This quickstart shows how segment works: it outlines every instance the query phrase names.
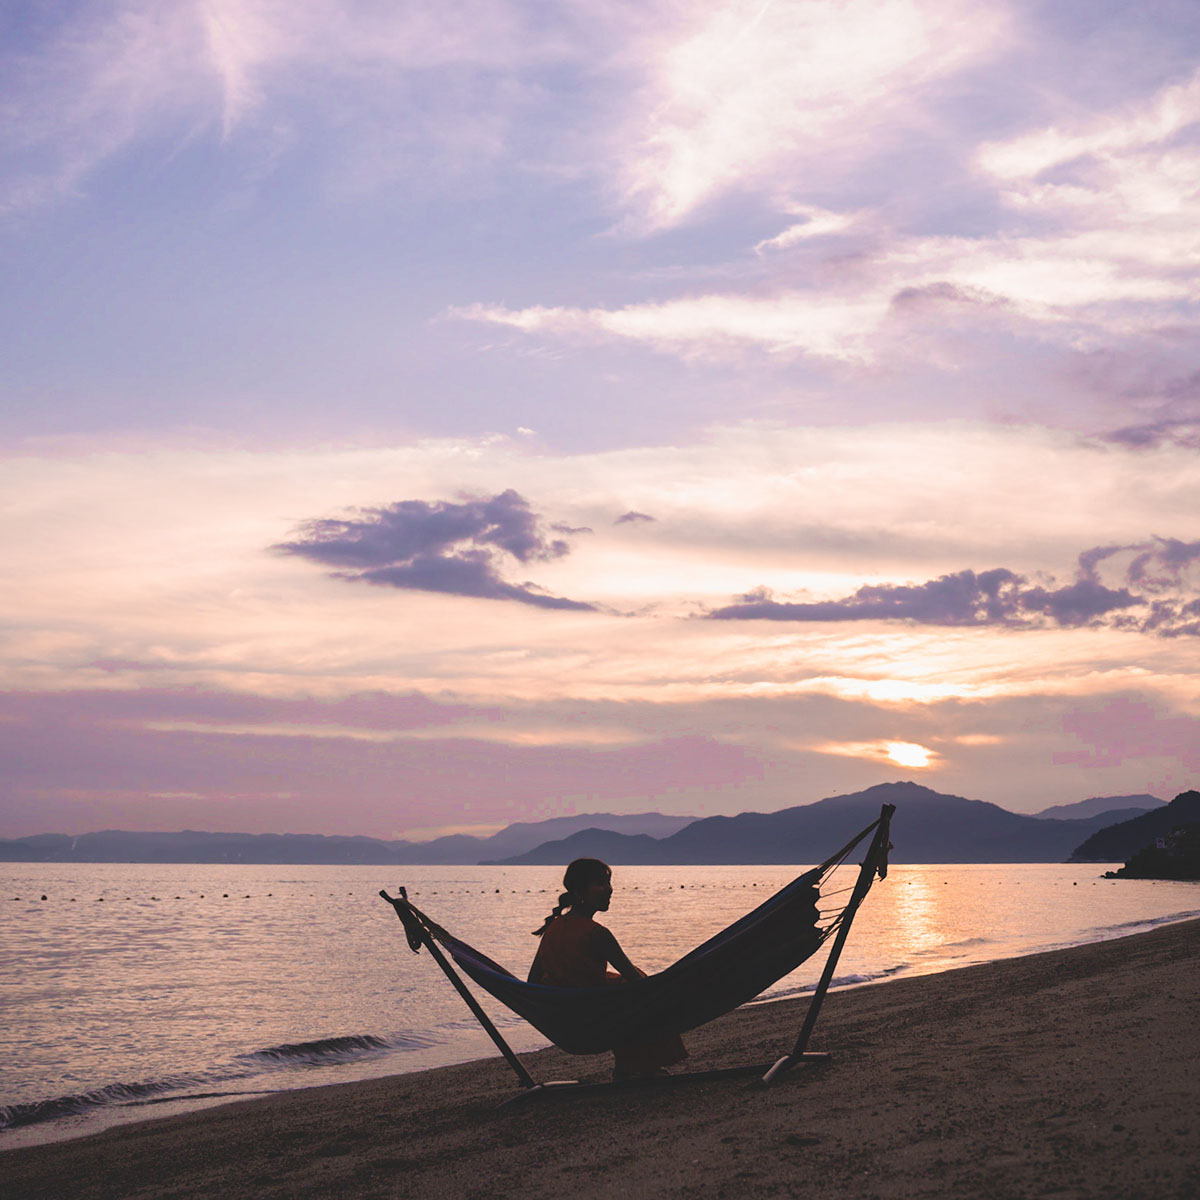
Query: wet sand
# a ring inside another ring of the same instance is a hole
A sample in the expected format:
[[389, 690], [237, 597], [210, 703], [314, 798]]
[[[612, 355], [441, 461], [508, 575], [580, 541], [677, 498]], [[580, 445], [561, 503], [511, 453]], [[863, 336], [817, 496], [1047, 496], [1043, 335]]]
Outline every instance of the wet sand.
[[[935, 1197], [1200, 1198], [1200, 920], [1118, 940], [831, 994], [810, 1048], [833, 1052], [828, 1065], [802, 1067], [769, 1089], [745, 1077], [680, 1084], [629, 1086], [495, 1107], [515, 1092], [513, 1077], [501, 1059], [353, 1084], [297, 1091], [109, 1130], [93, 1137], [0, 1153], [0, 1189], [15, 1200], [166, 1200], [173, 1197], [441, 1197], [687, 1196]], [[770, 1061], [790, 1047], [804, 1012], [804, 1002], [781, 1002], [741, 1010], [689, 1035], [690, 1071]], [[572, 1058], [549, 1049], [525, 1058], [535, 1077], [605, 1079], [609, 1058]]]

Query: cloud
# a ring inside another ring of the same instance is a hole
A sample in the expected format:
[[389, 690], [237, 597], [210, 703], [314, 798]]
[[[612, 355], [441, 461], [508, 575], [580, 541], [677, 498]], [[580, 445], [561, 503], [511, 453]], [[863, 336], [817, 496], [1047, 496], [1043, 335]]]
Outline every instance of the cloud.
[[1183, 82], [1169, 84], [1150, 97], [1128, 103], [1120, 109], [1089, 117], [1071, 124], [1054, 126], [982, 147], [979, 154], [980, 165], [999, 177], [1016, 180], [1036, 178], [1065, 163], [1088, 161], [1118, 162], [1124, 156], [1167, 143], [1200, 119], [1200, 70]]
[[[784, 260], [768, 264], [750, 286], [593, 308], [535, 305], [517, 309], [485, 302], [454, 307], [449, 315], [550, 338], [579, 341], [624, 340], [683, 357], [729, 358], [751, 348], [788, 361], [800, 356], [853, 364], [921, 365], [934, 343], [949, 367], [970, 366], [981, 350], [973, 341], [956, 350], [954, 338], [996, 336], [1010, 348], [1017, 338], [1029, 353], [1050, 344], [1066, 355], [1131, 342], [1138, 356], [1165, 361], [1161, 330], [1175, 321], [1191, 329], [1200, 246], [1192, 234], [1200, 215], [1200, 156], [1194, 179], [1180, 185], [1179, 212], [1129, 220], [1096, 190], [1101, 211], [1085, 216], [1061, 213], [1054, 204], [1031, 201], [1019, 219], [1030, 229], [975, 235], [914, 235], [901, 229], [874, 228], [841, 236], [838, 250], [803, 243]], [[1196, 369], [1195, 354], [1171, 349], [1185, 366]]]
[[944, 281], [937, 281], [926, 284], [901, 288], [891, 299], [891, 305], [894, 312], [944, 313], [948, 307], [964, 305], [1001, 305], [1005, 303], [995, 296], [979, 289], [963, 287]]
[[1140, 627], [1141, 631], [1153, 632], [1163, 637], [1200, 636], [1200, 599], [1186, 602], [1174, 602], [1162, 600], [1155, 600], [1151, 602], [1149, 615], [1142, 621]]
[[634, 523], [654, 522], [656, 520], [653, 516], [633, 510], [631, 510], [618, 517], [613, 523], [616, 525]]
[[852, 160], [892, 122], [898, 123], [918, 110], [920, 91], [1003, 47], [1006, 16], [996, 5], [985, 10], [955, 0], [846, 0], [837, 4], [743, 4], [696, 6], [693, 28], [672, 31], [645, 63], [648, 83], [637, 112], [623, 129], [623, 160], [618, 169], [625, 200], [641, 228], [658, 229], [680, 224], [711, 200], [734, 189], [781, 192], [791, 183], [804, 187], [817, 169], [827, 174]]
[[1165, 419], [1129, 425], [1113, 430], [1103, 435], [1103, 440], [1132, 449], [1151, 449], [1164, 444], [1173, 444], [1200, 450], [1200, 413], [1196, 417], [1188, 419]]
[[1200, 636], [1200, 598], [1189, 599], [1187, 595], [1200, 589], [1200, 541], [1187, 542], [1173, 538], [1155, 538], [1149, 545], [1129, 548], [1138, 552], [1127, 568], [1127, 578], [1152, 597], [1149, 612], [1140, 627], [1164, 637]]
[[[1186, 575], [1191, 566], [1200, 562], [1200, 541], [1187, 543], [1171, 538], [1155, 538], [1152, 542], [1135, 545], [1104, 545], [1087, 549], [1079, 555], [1075, 582], [1058, 586], [1039, 585], [1004, 567], [980, 573], [967, 569], [918, 584], [874, 584], [862, 586], [849, 596], [818, 602], [779, 601], [764, 587], [742, 595], [736, 603], [708, 611], [708, 619], [831, 622], [871, 620], [902, 620], [933, 626], [988, 626], [1029, 627], [1044, 624], [1069, 629], [1106, 624], [1110, 627], [1169, 637], [1200, 634], [1200, 600], [1181, 595], [1159, 600], [1143, 593], [1184, 592], [1190, 585]], [[1137, 554], [1124, 568], [1122, 584], [1141, 586], [1141, 594], [1127, 586], [1111, 587], [1100, 579], [1101, 565], [1129, 552]]]
[[867, 338], [888, 315], [890, 293], [885, 287], [866, 295], [840, 296], [831, 293], [787, 291], [768, 297], [737, 294], [705, 294], [653, 303], [631, 304], [612, 309], [535, 306], [518, 310], [480, 303], [451, 309], [450, 316], [516, 329], [523, 333], [580, 339], [624, 339], [685, 356], [698, 354], [724, 356], [750, 345], [775, 354], [805, 353], [836, 360], [866, 357]]
[[401, 501], [384, 507], [363, 509], [358, 518], [318, 518], [302, 523], [295, 539], [275, 545], [272, 549], [340, 569], [333, 573], [339, 578], [398, 588], [490, 599], [507, 599], [542, 608], [595, 611], [592, 605], [552, 595], [534, 583], [508, 584], [499, 573], [504, 554], [522, 563], [556, 560], [569, 554], [569, 544], [561, 538], [549, 539], [542, 533], [540, 520], [522, 496], [510, 489], [489, 498], [454, 502]]
[[1200, 563], [1200, 541], [1186, 542], [1173, 538], [1157, 538], [1147, 547], [1133, 547], [1141, 551], [1130, 565], [1128, 575], [1131, 581], [1156, 592], [1181, 585], [1185, 573], [1192, 564]]
[[76, 192], [102, 164], [132, 145], [158, 138], [178, 144], [215, 131], [226, 149], [240, 137], [270, 155], [333, 122], [346, 158], [364, 160], [342, 171], [367, 172], [366, 160], [397, 152], [402, 143], [424, 143], [428, 149], [461, 141], [477, 158], [497, 151], [510, 119], [528, 99], [523, 89], [509, 86], [508, 77], [546, 62], [568, 60], [579, 50], [561, 28], [569, 18], [542, 20], [508, 0], [414, 0], [397, 7], [350, 0], [185, 0], [165, 5], [152, 0], [84, 0], [62, 19], [29, 26], [10, 44], [5, 69], [8, 121], [0, 135], [8, 169], [0, 177], [0, 209], [21, 210]]
[[510, 599], [537, 607], [583, 611], [595, 611], [594, 605], [552, 595], [529, 581], [518, 585], [505, 582], [498, 576], [493, 557], [484, 551], [462, 550], [455, 554], [437, 555], [418, 554], [405, 563], [365, 570], [355, 574], [338, 573], [338, 577], [359, 580], [376, 585], [489, 599]]
[[1111, 612], [1136, 606], [1144, 602], [1142, 598], [1131, 593], [1125, 588], [1111, 589], [1094, 580], [1084, 579], [1069, 585], [1053, 589], [1035, 587], [1026, 589], [1020, 596], [1021, 605], [1028, 613], [1042, 613], [1061, 626], [1076, 627], [1088, 624]]
[[1081, 578], [1094, 581], [1098, 579], [1098, 568], [1100, 564], [1125, 550], [1138, 548], [1116, 544], [1093, 547], [1081, 552], [1078, 558], [1078, 567]]
[[1102, 703], [1077, 706], [1062, 717], [1063, 733], [1073, 734], [1077, 740], [1091, 746], [1090, 750], [1057, 751], [1054, 755], [1055, 764], [1102, 768], [1118, 766], [1128, 760], [1158, 758], [1178, 763], [1190, 772], [1200, 770], [1200, 718], [1193, 714], [1165, 714], [1155, 702], [1129, 696], [1118, 696]]
[[[621, 699], [807, 687], [920, 702], [929, 695], [974, 696], [1010, 685], [1095, 690], [1099, 679], [1157, 688], [1174, 698], [1200, 695], [1182, 642], [1099, 630], [1085, 638], [1045, 617], [1037, 634], [986, 637], [974, 626], [923, 625], [903, 620], [798, 625], [674, 619], [726, 605], [750, 583], [766, 582], [781, 601], [847, 598], [863, 583], [919, 583], [965, 567], [1006, 566], [1051, 590], [1076, 578], [1063, 566], [1092, 544], [1149, 545], [1145, 530], [1164, 530], [1189, 543], [1200, 534], [1186, 514], [1200, 512], [1200, 482], [1193, 454], [1175, 446], [1136, 454], [1028, 425], [985, 426], [961, 421], [795, 429], [755, 423], [722, 425], [699, 441], [590, 452], [554, 452], [503, 439], [433, 439], [373, 446], [235, 449], [188, 440], [82, 439], [4, 457], [0, 495], [23, 529], [0, 568], [5, 635], [0, 636], [0, 675], [7, 686], [216, 686], [323, 695], [404, 685], [474, 697], [605, 695]], [[589, 601], [601, 610], [579, 621], [527, 603], [456, 600], [444, 593], [359, 586], [321, 577], [329, 567], [302, 556], [263, 553], [268, 544], [297, 538], [295, 516], [366, 517], [354, 505], [403, 498], [455, 500], [500, 495], [514, 480], [539, 515], [542, 540], [570, 542], [570, 555], [527, 565], [493, 546], [502, 581], [536, 580], [556, 596]], [[1149, 593], [1122, 575], [1139, 551], [1127, 550], [1098, 564], [1105, 585], [1172, 602], [1176, 592]], [[634, 502], [659, 524], [611, 525]], [[559, 519], [597, 530], [586, 542], [550, 528]], [[421, 637], [397, 637], [397, 615]], [[1123, 610], [1140, 624], [1151, 609]]]
[[57, 29], [50, 23], [39, 27], [55, 31], [38, 45], [10, 42], [4, 63], [7, 119], [0, 128], [0, 148], [4, 150], [5, 168], [0, 177], [0, 212], [25, 210], [72, 191], [90, 171], [138, 137], [172, 120], [186, 124], [200, 105], [215, 98], [212, 78], [202, 62], [204, 39], [193, 5], [117, 4], [83, 3], [66, 26]]
[[754, 248], [758, 254], [773, 250], [783, 250], [812, 238], [825, 237], [842, 233], [853, 227], [856, 220], [856, 214], [831, 212], [807, 205], [788, 205], [787, 210], [790, 214], [803, 217], [801, 221], [789, 226], [779, 234], [759, 242]]
[[802, 603], [777, 601], [763, 588], [742, 597], [739, 603], [714, 610], [707, 615], [712, 619], [725, 620], [765, 619], [795, 621], [844, 621], [902, 619], [937, 625], [967, 625], [1016, 624], [1022, 609], [1021, 578], [1003, 568], [977, 574], [968, 569], [920, 584], [892, 585], [865, 585], [850, 596], [830, 601]]
[[[1060, 95], [1026, 95], [1006, 109], [1002, 126], [1016, 135], [996, 138], [996, 111], [951, 113], [941, 86], [966, 61], [999, 51], [1015, 70], [1043, 69], [1042, 50], [969, 25], [979, 6], [851, 3], [834, 5], [768, 5], [703, 11], [691, 33], [677, 34], [648, 65], [650, 105], [625, 150], [625, 210], [655, 229], [697, 220], [710, 201], [737, 190], [753, 194], [758, 220], [718, 270], [692, 274], [685, 289], [625, 292], [585, 306], [547, 295], [525, 304], [501, 303], [495, 294], [451, 310], [459, 317], [512, 329], [553, 344], [627, 343], [687, 360], [763, 357], [780, 371], [835, 371], [839, 380], [905, 373], [920, 412], [931, 406], [929, 375], [989, 413], [1020, 410], [1023, 394], [1070, 384], [1061, 402], [1076, 405], [1093, 430], [1117, 425], [1109, 440], [1126, 445], [1197, 444], [1197, 409], [1152, 411], [1145, 394], [1113, 396], [1120, 411], [1103, 415], [1073, 393], [1115, 395], [1102, 370], [1086, 381], [1071, 371], [1090, 355], [1119, 350], [1158, 371], [1172, 363], [1185, 378], [1200, 369], [1195, 331], [1200, 245], [1200, 73], [1146, 89], [1146, 73], [1121, 77], [1096, 103], [1073, 103], [1066, 82]], [[919, 142], [911, 126], [889, 139], [878, 113], [892, 103], [910, 116], [920, 105], [936, 125]], [[933, 191], [912, 170], [931, 155], [945, 155], [946, 176]], [[847, 158], [868, 161], [902, 198], [845, 171]], [[817, 54], [852, 34], [867, 46], [866, 54]], [[1061, 46], [1068, 62], [1095, 70], [1094, 49]], [[763, 236], [764, 209], [783, 215], [773, 236]], [[975, 93], [998, 85], [999, 71], [974, 82]], [[1114, 38], [1111, 22], [1101, 20], [1096, 37]], [[713, 220], [712, 237], [730, 240]], [[1062, 33], [1042, 30], [1048, 46]]]

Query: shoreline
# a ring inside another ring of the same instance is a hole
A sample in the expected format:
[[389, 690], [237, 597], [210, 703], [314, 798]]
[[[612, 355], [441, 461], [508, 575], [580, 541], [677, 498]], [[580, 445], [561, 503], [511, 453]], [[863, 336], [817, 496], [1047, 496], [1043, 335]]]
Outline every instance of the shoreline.
[[[834, 1054], [829, 1065], [802, 1067], [768, 1090], [744, 1077], [539, 1097], [498, 1109], [518, 1088], [500, 1057], [365, 1081], [296, 1090], [112, 1128], [88, 1137], [5, 1150], [0, 1157], [9, 1192], [24, 1199], [127, 1200], [174, 1195], [226, 1197], [559, 1196], [565, 1189], [587, 1195], [1024, 1196], [1200, 1197], [1200, 987], [1200, 920], [1191, 920], [1120, 938], [829, 993], [811, 1047]], [[803, 998], [746, 1006], [686, 1036], [693, 1071], [772, 1061], [790, 1048], [807, 1005]], [[551, 1048], [522, 1056], [535, 1078], [607, 1079], [610, 1056], [573, 1058]]]
[[[326, 1078], [299, 1083], [294, 1072], [281, 1079], [272, 1072], [244, 1072], [232, 1077], [201, 1071], [191, 1086], [139, 1081], [131, 1085], [113, 1084], [96, 1092], [129, 1090], [146, 1095], [142, 1100], [123, 1098], [73, 1107], [90, 1092], [30, 1101], [30, 1107], [53, 1109], [62, 1105], [62, 1114], [26, 1119], [0, 1129], [0, 1155], [12, 1149], [41, 1146], [86, 1137], [111, 1129], [171, 1115], [186, 1115], [246, 1098], [417, 1073], [481, 1061], [493, 1055], [494, 1047], [481, 1027], [474, 1025], [467, 1031], [477, 1044], [453, 1052], [451, 1045], [442, 1045], [443, 1055], [422, 1051], [424, 1062], [413, 1066], [407, 1052], [380, 1064], [355, 1061], [323, 1068]], [[1096, 935], [1085, 940], [1043, 944], [997, 958], [960, 954], [957, 962], [906, 963], [869, 975], [835, 976], [830, 993], [877, 985], [894, 980], [935, 975], [976, 965], [1080, 947], [1148, 931], [1161, 926], [1200, 918], [1200, 913], [1194, 910], [1167, 916], [1153, 917], [1093, 931]], [[521, 1059], [549, 1046], [547, 1039], [527, 1027], [509, 1028], [507, 1037]], [[791, 1001], [806, 1005], [815, 989], [815, 983], [750, 1000], [746, 1007], [758, 1007]], [[521, 1028], [531, 1036], [522, 1039]], [[224, 1086], [229, 1090], [207, 1090]]]

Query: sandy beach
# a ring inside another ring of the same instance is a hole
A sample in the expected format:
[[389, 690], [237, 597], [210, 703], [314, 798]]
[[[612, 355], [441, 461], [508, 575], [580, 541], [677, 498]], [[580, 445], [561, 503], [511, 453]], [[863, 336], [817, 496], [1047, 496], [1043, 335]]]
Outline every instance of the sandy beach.
[[[362, 1083], [294, 1091], [105, 1131], [96, 1136], [0, 1154], [0, 1184], [13, 1200], [84, 1200], [185, 1197], [667, 1196], [944, 1197], [1200, 1197], [1200, 922], [1192, 921], [1108, 942], [836, 993], [828, 997], [811, 1048], [833, 1053], [828, 1065], [802, 1067], [768, 1090], [748, 1078], [631, 1086], [533, 1099], [498, 1108], [515, 1091], [513, 1077], [500, 1058]], [[780, 1002], [741, 1010], [688, 1035], [691, 1071], [770, 1061], [791, 1046], [805, 1004]], [[573, 1058], [549, 1049], [525, 1059], [536, 1078], [604, 1080], [610, 1058]]]

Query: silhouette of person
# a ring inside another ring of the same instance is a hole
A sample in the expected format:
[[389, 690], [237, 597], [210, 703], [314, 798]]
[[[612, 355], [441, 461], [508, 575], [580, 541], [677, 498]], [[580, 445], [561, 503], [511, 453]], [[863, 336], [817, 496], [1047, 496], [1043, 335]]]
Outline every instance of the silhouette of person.
[[[596, 913], [608, 911], [613, 892], [611, 867], [598, 859], [580, 858], [568, 864], [563, 881], [564, 889], [555, 908], [535, 933], [541, 940], [527, 978], [530, 983], [562, 987], [596, 987], [644, 978], [645, 973], [633, 965], [610, 930], [593, 919]], [[614, 1079], [665, 1073], [665, 1068], [687, 1057], [687, 1050], [677, 1033], [652, 1040], [614, 1048]]]

